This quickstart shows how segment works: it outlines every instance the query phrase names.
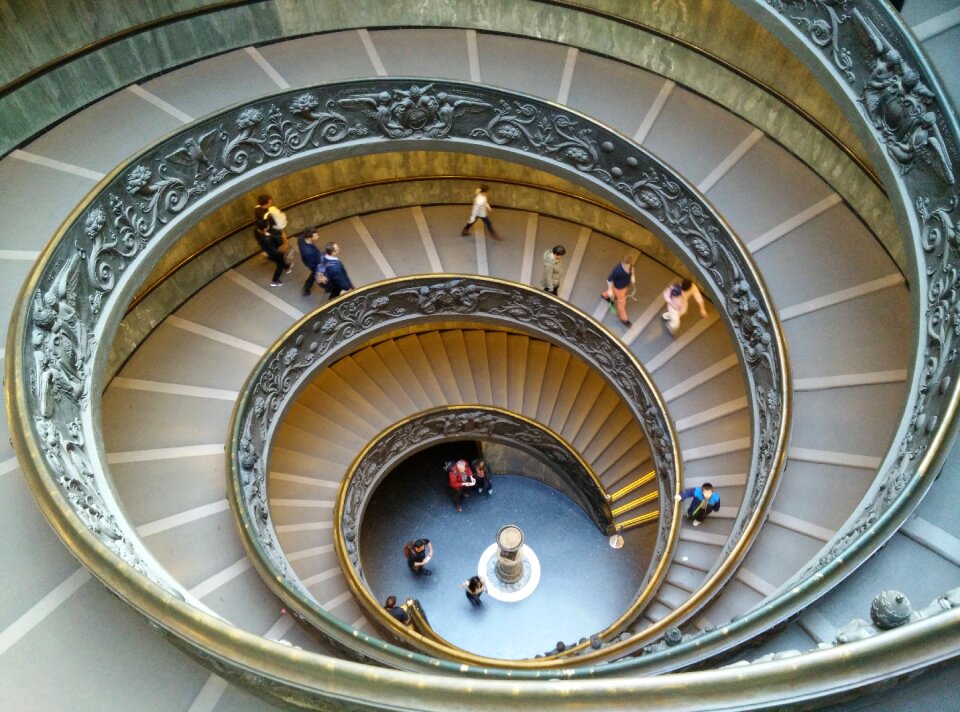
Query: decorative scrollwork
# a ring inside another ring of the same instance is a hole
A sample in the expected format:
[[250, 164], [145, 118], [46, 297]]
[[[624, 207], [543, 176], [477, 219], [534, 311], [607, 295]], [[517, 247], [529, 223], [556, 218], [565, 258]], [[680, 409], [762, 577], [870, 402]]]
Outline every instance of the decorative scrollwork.
[[391, 91], [353, 95], [338, 102], [344, 108], [359, 109], [375, 120], [382, 134], [388, 138], [446, 138], [451, 135], [455, 121], [469, 112], [486, 111], [491, 104], [465, 94], [457, 94], [446, 91], [434, 91], [433, 83], [422, 87], [413, 84], [408, 90], [396, 88]]
[[848, 0], [767, 0], [767, 2], [783, 13], [788, 4], [800, 10], [809, 11], [810, 15], [791, 15], [791, 19], [805, 32], [816, 46], [830, 52], [835, 66], [850, 83], [856, 79], [853, 70], [854, 64], [852, 54], [841, 42], [839, 29], [841, 25], [850, 19]]
[[913, 169], [917, 157], [929, 165], [942, 180], [951, 185], [955, 183], [952, 163], [938, 125], [938, 115], [931, 110], [936, 96], [921, 79], [920, 75], [882, 35], [871, 20], [855, 9], [853, 16], [864, 43], [871, 52], [871, 74], [862, 89], [860, 101], [866, 114], [877, 131], [889, 154], [898, 166], [900, 175], [905, 175]]

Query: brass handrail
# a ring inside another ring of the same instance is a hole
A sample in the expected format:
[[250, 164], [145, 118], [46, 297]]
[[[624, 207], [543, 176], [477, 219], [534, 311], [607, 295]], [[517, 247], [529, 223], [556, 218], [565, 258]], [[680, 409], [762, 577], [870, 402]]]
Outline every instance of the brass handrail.
[[643, 485], [651, 481], [656, 475], [655, 470], [652, 470], [645, 475], [620, 489], [610, 493], [609, 497], [611, 502], [619, 499], [634, 491]]

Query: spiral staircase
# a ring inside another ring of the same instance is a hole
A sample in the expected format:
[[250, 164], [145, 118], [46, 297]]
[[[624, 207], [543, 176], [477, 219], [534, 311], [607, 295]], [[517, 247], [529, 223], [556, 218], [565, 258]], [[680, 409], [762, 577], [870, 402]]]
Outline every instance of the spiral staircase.
[[[354, 650], [288, 615], [238, 534], [227, 491], [224, 453], [235, 405], [257, 364], [321, 299], [300, 295], [301, 266], [280, 289], [267, 288], [271, 266], [241, 236], [218, 262], [196, 250], [202, 276], [168, 288], [155, 279], [165, 304], [138, 298], [116, 340], [101, 398], [90, 398], [92, 417], [100, 417], [113, 497], [147, 553], [197, 610], [258, 641], [237, 668], [212, 655], [201, 665], [163, 637], [199, 656], [192, 643], [138, 614], [139, 594], [109, 590], [59, 542], [72, 535], [39, 511], [10, 439], [32, 426], [15, 418], [11, 369], [7, 368], [8, 435], [0, 442], [0, 500], [8, 523], [0, 627], [0, 697], [6, 709], [270, 709], [279, 704], [337, 709], [454, 709], [453, 698], [440, 695], [444, 675], [478, 692], [455, 703], [463, 709], [506, 708], [517, 694], [534, 708], [564, 704], [548, 687], [576, 683], [579, 704], [617, 710], [639, 704], [726, 708], [787, 704], [946, 709], [958, 672], [950, 655], [933, 651], [937, 640], [956, 651], [957, 621], [929, 627], [927, 660], [898, 667], [879, 634], [849, 656], [855, 661], [793, 690], [776, 662], [726, 669], [731, 663], [827, 645], [852, 618], [866, 618], [875, 593], [902, 590], [918, 608], [956, 587], [960, 565], [960, 521], [952, 452], [904, 522], [794, 611], [763, 618], [785, 592], [811, 588], [802, 575], [848, 532], [879, 487], [912, 395], [918, 314], [925, 306], [895, 219], [905, 220], [870, 178], [883, 155], [865, 150], [837, 109], [796, 106], [801, 128], [790, 134], [789, 91], [736, 77], [721, 89], [691, 77], [700, 62], [723, 65], [722, 45], [654, 60], [647, 53], [684, 38], [698, 11], [776, 44], [748, 15], [755, 4], [798, 14], [796, 3], [663, 3], [639, 19], [578, 3], [519, 3], [490, 14], [467, 4], [399, 8], [331, 3], [329, 14], [286, 16], [268, 1], [198, 6], [53, 66], [44, 62], [85, 43], [71, 39], [50, 58], [28, 49], [7, 80], [39, 67], [36, 78], [6, 91], [2, 200], [15, 223], [0, 246], [0, 298], [11, 316], [33, 295], [20, 290], [46, 245], [98, 182], [151, 143], [200, 119], [280, 90], [375, 77], [475, 82], [546, 100], [607, 125], [655, 154], [704, 195], [745, 246], [765, 284], [784, 334], [792, 383], [789, 447], [765, 521], [730, 579], [681, 618], [682, 633], [705, 641], [732, 628], [737, 644], [711, 643], [669, 659], [630, 653], [569, 681], [511, 681], [455, 666], [414, 682], [432, 662], [405, 662], [408, 649], [356, 600], [336, 551], [332, 510], [340, 479], [372, 438], [404, 417], [444, 405], [479, 404], [516, 412], [553, 430], [583, 456], [618, 510], [614, 525], [661, 509], [672, 493], [657, 495], [647, 437], [613, 389], [583, 361], [544, 339], [459, 324], [383, 338], [339, 359], [296, 395], [273, 439], [268, 471], [270, 514], [285, 556], [316, 604], [365, 642]], [[357, 286], [422, 274], [478, 275], [539, 286], [539, 255], [556, 243], [568, 247], [560, 299], [604, 324], [645, 368], [673, 420], [685, 486], [712, 481], [724, 505], [699, 528], [680, 524], [675, 550], [651, 602], [618, 633], [639, 638], [685, 608], [730, 553], [738, 516], [750, 506], [752, 399], [723, 303], [709, 304], [706, 319], [691, 311], [675, 339], [660, 324], [663, 288], [689, 265], [625, 217], [619, 206], [578, 186], [553, 184], [533, 167], [504, 174], [464, 158], [467, 170], [395, 179], [402, 188], [379, 202], [356, 188], [312, 202], [308, 173], [262, 176], [282, 204], [282, 189], [305, 197], [285, 207], [294, 226], [322, 224], [320, 242], [337, 241]], [[957, 103], [956, 50], [960, 22], [953, 2], [908, 3], [903, 13]], [[278, 640], [294, 647], [289, 670], [314, 653], [332, 670], [326, 696], [311, 697], [304, 679], [284, 689], [281, 668], [261, 669], [257, 656]], [[598, 296], [609, 270], [626, 252], [634, 258], [638, 282], [625, 329]], [[471, 184], [491, 181], [500, 241], [459, 237]], [[243, 229], [246, 202], [236, 196], [233, 207], [198, 218], [206, 236]], [[84, 93], [64, 79], [85, 57], [119, 68]], [[685, 684], [717, 685], [709, 702], [665, 694], [674, 675]], [[45, 81], [62, 90], [61, 106], [21, 109]], [[796, 74], [798, 103], [827, 95], [811, 76]], [[161, 261], [156, 273], [190, 270], [190, 249]], [[47, 33], [59, 20], [26, 14], [22, 28]], [[332, 682], [341, 671], [366, 685], [368, 697]], [[121, 61], [128, 42], [150, 44], [132, 66]], [[383, 634], [394, 651], [370, 664], [374, 640]], [[863, 2], [837, 12], [832, 3], [813, 3], [828, 23]], [[118, 32], [146, 21], [120, 13], [110, 21]], [[822, 136], [832, 133], [845, 148], [846, 170]], [[738, 676], [756, 674], [755, 698], [736, 688]], [[571, 22], [598, 23], [597, 36], [577, 35]], [[612, 682], [630, 689], [633, 701], [607, 696]], [[640, 525], [630, 535], [653, 538], [654, 527]], [[22, 345], [6, 339], [5, 361]], [[329, 401], [347, 404], [331, 417]], [[7, 29], [20, 47], [26, 34]], [[898, 686], [878, 694], [868, 685]]]

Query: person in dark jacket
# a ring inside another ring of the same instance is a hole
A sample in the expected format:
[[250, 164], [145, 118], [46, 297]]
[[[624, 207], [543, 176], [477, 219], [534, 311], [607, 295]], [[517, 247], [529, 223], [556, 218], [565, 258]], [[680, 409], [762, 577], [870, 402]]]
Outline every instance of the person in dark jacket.
[[407, 626], [411, 625], [411, 620], [409, 614], [401, 607], [397, 603], [396, 597], [391, 595], [385, 600], [384, 608], [388, 613], [402, 624]]
[[283, 229], [286, 225], [286, 217], [272, 202], [272, 198], [267, 193], [259, 196], [257, 205], [254, 210], [254, 232], [255, 238], [260, 248], [274, 264], [275, 268], [270, 285], [272, 287], [282, 286], [281, 274], [292, 272], [292, 267], [287, 264], [283, 249], [285, 241]]
[[478, 493], [492, 494], [492, 482], [491, 475], [483, 459], [477, 459], [472, 462], [473, 473], [476, 483], [476, 489]]
[[715, 491], [710, 483], [704, 483], [702, 486], [683, 490], [681, 494], [675, 496], [678, 501], [692, 499], [686, 514], [688, 520], [693, 520], [693, 526], [699, 526], [710, 512], [718, 512], [720, 505], [720, 495]]
[[309, 274], [303, 285], [302, 294], [307, 297], [311, 292], [312, 288], [315, 283], [315, 272], [322, 256], [320, 249], [314, 244], [318, 238], [317, 228], [306, 228], [298, 237], [298, 243], [300, 256], [303, 263], [308, 268]]
[[426, 568], [426, 564], [433, 558], [433, 549], [432, 544], [429, 539], [420, 538], [411, 543], [405, 551], [408, 566], [411, 571], [419, 575], [432, 575], [432, 571]]
[[630, 255], [626, 255], [621, 262], [614, 267], [607, 279], [607, 288], [600, 296], [608, 302], [615, 305], [619, 319], [624, 326], [629, 327], [633, 324], [628, 318], [626, 310], [626, 305], [628, 288], [635, 283], [635, 276]]
[[334, 242], [329, 242], [325, 248], [325, 254], [322, 261], [325, 266], [325, 274], [328, 281], [325, 288], [329, 294], [331, 299], [335, 298], [343, 292], [353, 289], [353, 285], [348, 276], [345, 268], [339, 258], [340, 249], [338, 244]]

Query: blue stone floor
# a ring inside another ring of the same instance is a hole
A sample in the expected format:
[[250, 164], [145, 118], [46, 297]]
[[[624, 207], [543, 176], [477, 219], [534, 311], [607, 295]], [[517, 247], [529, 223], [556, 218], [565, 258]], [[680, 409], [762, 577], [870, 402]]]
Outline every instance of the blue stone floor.
[[[370, 589], [381, 602], [389, 595], [419, 599], [433, 628], [453, 645], [484, 656], [508, 659], [526, 658], [551, 650], [560, 639], [569, 645], [604, 628], [624, 611], [637, 593], [649, 557], [648, 536], [641, 531], [627, 533], [625, 546], [618, 551], [609, 547], [606, 537], [570, 499], [538, 481], [521, 476], [495, 475], [492, 495], [472, 494], [458, 514], [453, 506], [441, 462], [416, 456], [393, 471], [374, 494], [361, 527], [361, 557]], [[473, 608], [457, 585], [476, 573], [481, 553], [493, 542], [500, 525], [516, 522], [525, 533], [525, 542], [539, 558], [542, 570], [540, 584], [526, 600], [510, 603], [498, 601], [485, 593], [482, 608]], [[418, 576], [409, 571], [402, 551], [404, 543], [421, 536], [433, 542], [432, 576]]]

